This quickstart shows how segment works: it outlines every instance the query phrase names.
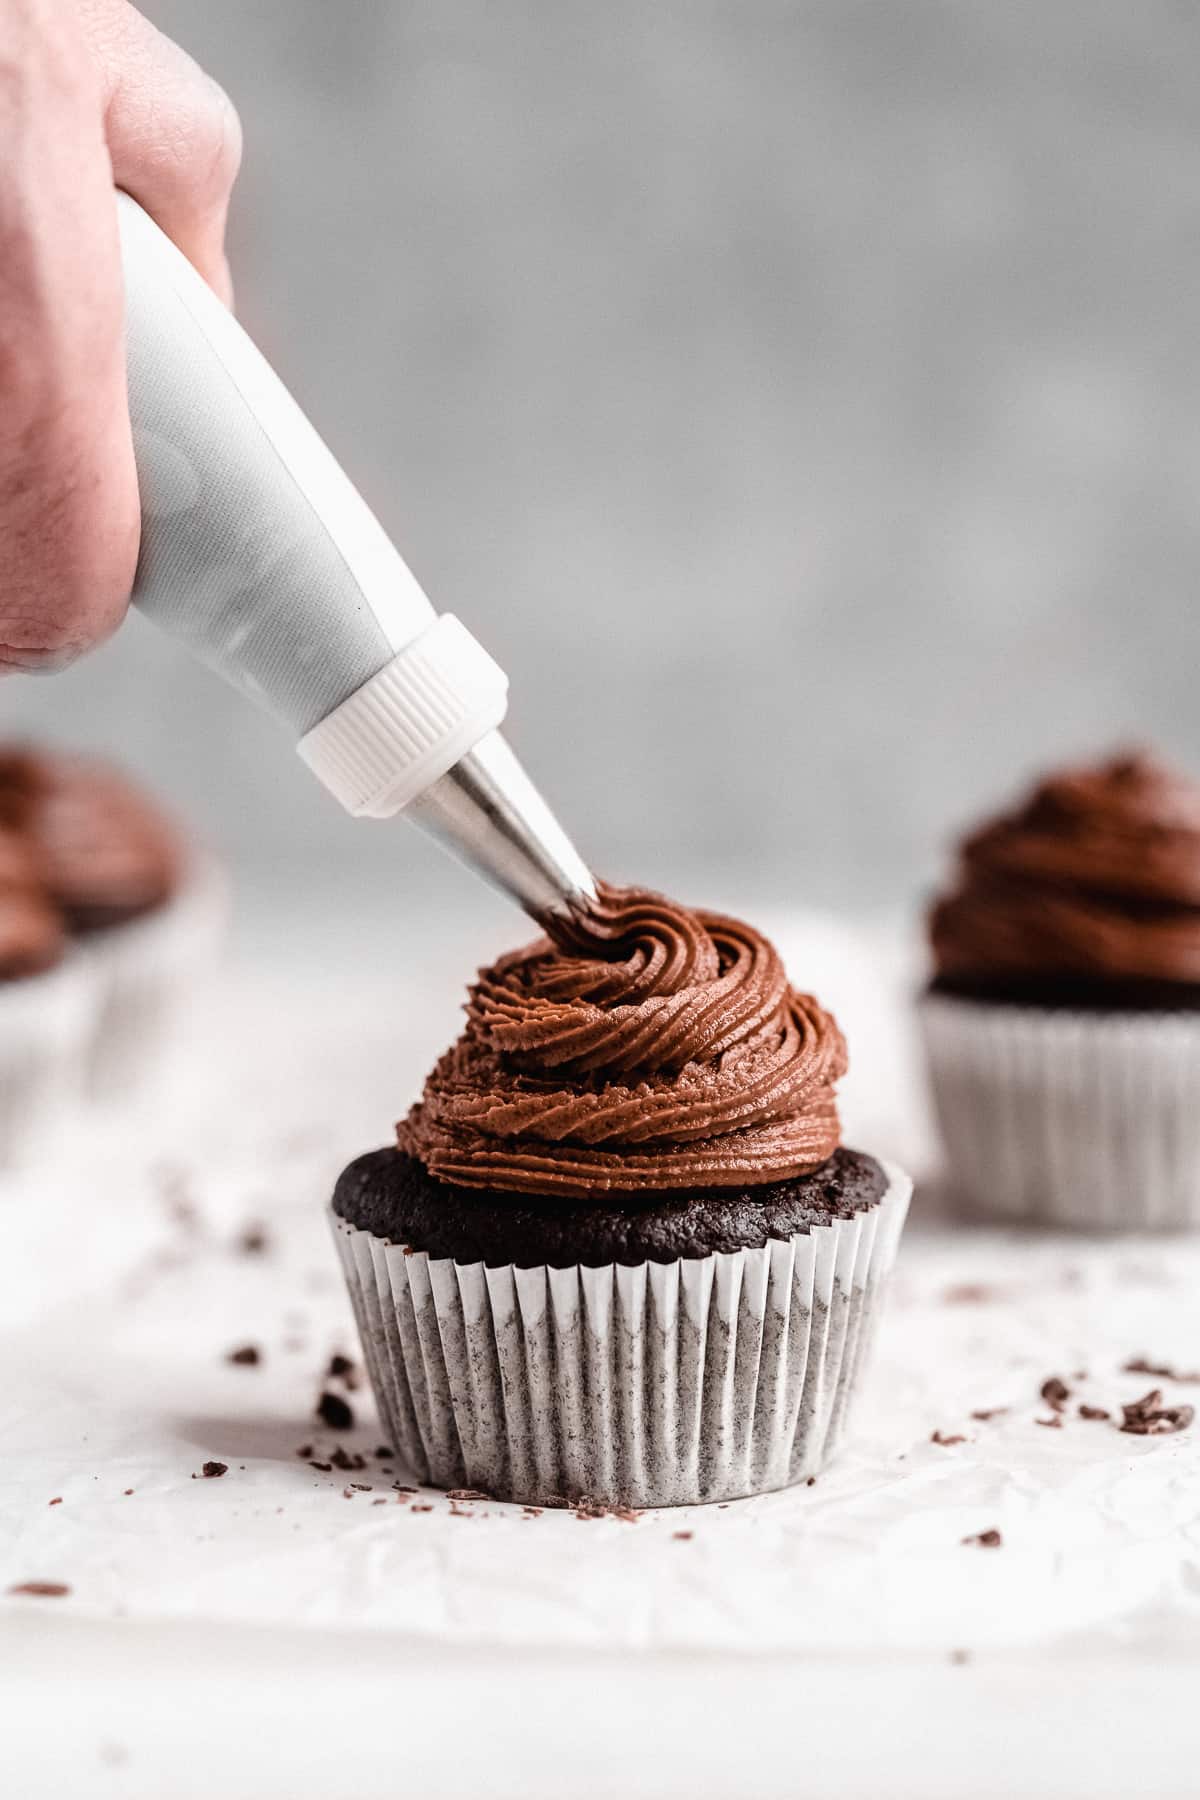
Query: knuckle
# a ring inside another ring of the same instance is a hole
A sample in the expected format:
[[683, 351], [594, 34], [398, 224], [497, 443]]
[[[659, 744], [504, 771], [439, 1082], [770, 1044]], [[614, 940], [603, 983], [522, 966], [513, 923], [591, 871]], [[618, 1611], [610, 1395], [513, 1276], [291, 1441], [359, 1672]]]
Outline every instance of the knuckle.
[[201, 192], [219, 202], [227, 199], [236, 179], [241, 164], [243, 139], [240, 119], [230, 97], [217, 82], [206, 76], [198, 87], [189, 131], [184, 146], [193, 179]]

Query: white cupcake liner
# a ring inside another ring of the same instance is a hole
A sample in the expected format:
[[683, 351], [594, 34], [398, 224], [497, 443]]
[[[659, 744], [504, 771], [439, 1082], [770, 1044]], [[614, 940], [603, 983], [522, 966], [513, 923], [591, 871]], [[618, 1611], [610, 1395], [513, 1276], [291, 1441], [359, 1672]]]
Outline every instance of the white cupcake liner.
[[517, 1268], [428, 1258], [330, 1216], [387, 1438], [423, 1483], [480, 1488], [496, 1498], [536, 1504], [581, 1500], [636, 1506], [676, 1505], [728, 1499], [790, 1485], [818, 1472], [835, 1450], [873, 1330], [912, 1190], [908, 1176], [886, 1164], [888, 1187], [880, 1203], [856, 1216], [756, 1249], [660, 1264]]
[[1092, 1013], [987, 1003], [928, 993], [918, 1005], [927, 1063], [954, 1196], [969, 1212], [994, 1219], [1117, 1230], [1174, 1229], [1200, 1226], [1200, 1017], [1167, 1013]]
[[198, 855], [190, 861], [178, 891], [165, 905], [142, 917], [86, 935], [80, 942], [80, 953], [91, 965], [98, 992], [96, 1021], [88, 1062], [88, 1089], [95, 1099], [124, 1098], [169, 1066], [169, 1054], [183, 1038], [192, 1006], [219, 958], [229, 920], [229, 883], [216, 860]]
[[91, 968], [84, 957], [72, 952], [56, 968], [41, 974], [0, 983], [0, 1165], [7, 1166], [26, 1162], [56, 1146], [83, 1098], [87, 1055], [98, 998]]

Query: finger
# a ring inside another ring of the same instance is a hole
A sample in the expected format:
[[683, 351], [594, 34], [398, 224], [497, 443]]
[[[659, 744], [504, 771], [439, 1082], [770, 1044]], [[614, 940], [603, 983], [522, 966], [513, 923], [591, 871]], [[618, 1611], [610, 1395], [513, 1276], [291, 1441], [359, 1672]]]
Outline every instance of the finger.
[[115, 183], [139, 202], [225, 300], [232, 294], [224, 251], [224, 235], [230, 196], [241, 159], [241, 130], [236, 111], [222, 88], [182, 49], [148, 22], [127, 0], [78, 0], [82, 22], [95, 56], [104, 95], [106, 130]]
[[136, 561], [139, 525], [138, 495], [126, 401], [122, 286], [112, 181], [94, 65], [73, 12], [58, 0], [0, 0], [0, 435], [0, 668], [57, 666], [109, 634], [124, 614]]

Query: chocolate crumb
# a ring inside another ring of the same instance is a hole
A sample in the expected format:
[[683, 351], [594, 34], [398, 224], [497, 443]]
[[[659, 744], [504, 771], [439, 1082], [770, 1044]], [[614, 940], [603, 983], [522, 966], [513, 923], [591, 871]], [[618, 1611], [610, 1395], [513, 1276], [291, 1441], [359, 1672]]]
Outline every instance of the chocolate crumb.
[[1041, 1398], [1050, 1406], [1057, 1411], [1062, 1409], [1070, 1397], [1070, 1390], [1064, 1382], [1058, 1376], [1051, 1376], [1044, 1381], [1040, 1389]]
[[372, 1506], [383, 1506], [389, 1504], [386, 1498], [380, 1497], [375, 1499], [371, 1502]]
[[135, 1491], [131, 1488], [127, 1488], [129, 1489], [123, 1490], [124, 1497], [128, 1497], [133, 1495]]
[[48, 1505], [52, 1507], [63, 1504], [61, 1495], [50, 1499]]
[[693, 1539], [694, 1533], [690, 1530], [679, 1530], [672, 1533], [672, 1536], [675, 1541], [689, 1541]]
[[1078, 1408], [1080, 1416], [1085, 1420], [1096, 1421], [1108, 1421], [1112, 1416], [1109, 1410], [1101, 1407], [1081, 1403]]
[[331, 1459], [333, 1466], [343, 1471], [360, 1471], [366, 1469], [368, 1460], [359, 1452], [348, 1452], [343, 1446], [339, 1446], [331, 1453]]
[[545, 1497], [543, 1503], [546, 1508], [557, 1510], [569, 1510], [571, 1504], [564, 1496], [553, 1494]]
[[226, 1360], [230, 1364], [242, 1366], [258, 1366], [262, 1360], [261, 1352], [256, 1345], [246, 1344], [228, 1352]]
[[357, 1366], [351, 1358], [339, 1353], [331, 1356], [327, 1371], [327, 1379], [340, 1380], [352, 1392], [357, 1388], [359, 1380]]
[[7, 1591], [11, 1594], [38, 1597], [62, 1597], [71, 1593], [70, 1585], [61, 1582], [42, 1580], [31, 1580], [9, 1586]]
[[1038, 1417], [1033, 1421], [1039, 1426], [1047, 1428], [1061, 1429], [1063, 1424], [1063, 1419], [1060, 1413], [1056, 1412], [1048, 1417]]
[[342, 1497], [349, 1500], [354, 1498], [353, 1490], [349, 1487], [345, 1487], [342, 1491]]
[[349, 1485], [353, 1490], [361, 1492], [372, 1492], [372, 1484], [352, 1483]]
[[374, 1454], [377, 1459], [385, 1460], [393, 1458], [395, 1454], [393, 1449], [386, 1445], [380, 1445], [375, 1449]]
[[414, 1513], [428, 1513], [434, 1511], [433, 1504], [423, 1503], [421, 1504], [413, 1504], [410, 1509]]
[[973, 1410], [969, 1416], [974, 1420], [985, 1422], [1007, 1413], [1009, 1408], [1004, 1406]]
[[404, 1484], [394, 1481], [392, 1485], [394, 1490], [401, 1494], [413, 1494], [419, 1491], [416, 1487], [408, 1484]]
[[1123, 1421], [1119, 1428], [1123, 1432], [1135, 1435], [1165, 1435], [1177, 1433], [1187, 1428], [1194, 1418], [1194, 1408], [1189, 1405], [1164, 1407], [1162, 1391], [1156, 1389], [1149, 1392], [1139, 1400], [1122, 1407]]
[[523, 1512], [526, 1517], [533, 1518], [542, 1516], [543, 1508], [528, 1505], [523, 1508]]
[[806, 1478], [805, 1486], [810, 1487], [815, 1486], [818, 1478], [814, 1475], [811, 1475]]
[[332, 1463], [320, 1461], [310, 1460], [309, 1466], [321, 1472], [331, 1472], [333, 1467]]
[[228, 1465], [214, 1460], [205, 1462], [202, 1466], [202, 1475], [206, 1478], [216, 1478], [224, 1476], [228, 1469]]
[[935, 1430], [931, 1433], [930, 1442], [945, 1447], [961, 1444], [967, 1441], [964, 1435], [958, 1434], [946, 1434], [939, 1430]]
[[346, 1430], [354, 1427], [354, 1415], [352, 1409], [346, 1400], [326, 1390], [321, 1395], [316, 1408], [316, 1414], [331, 1430]]
[[961, 1541], [963, 1545], [993, 1548], [1002, 1546], [1003, 1541], [1001, 1532], [995, 1528], [990, 1528], [975, 1534], [964, 1537]]
[[447, 1497], [453, 1501], [488, 1501], [493, 1497], [484, 1491], [470, 1488], [447, 1490]]
[[297, 1449], [296, 1453], [297, 1457], [303, 1460], [309, 1460], [314, 1454], [314, 1445], [307, 1444]]
[[1155, 1363], [1145, 1357], [1138, 1356], [1129, 1360], [1123, 1366], [1123, 1372], [1141, 1374], [1187, 1384], [1200, 1382], [1200, 1371], [1180, 1371], [1167, 1364]]
[[243, 1255], [260, 1255], [265, 1253], [269, 1246], [269, 1237], [265, 1227], [260, 1224], [252, 1223], [243, 1228], [237, 1240], [237, 1248]]

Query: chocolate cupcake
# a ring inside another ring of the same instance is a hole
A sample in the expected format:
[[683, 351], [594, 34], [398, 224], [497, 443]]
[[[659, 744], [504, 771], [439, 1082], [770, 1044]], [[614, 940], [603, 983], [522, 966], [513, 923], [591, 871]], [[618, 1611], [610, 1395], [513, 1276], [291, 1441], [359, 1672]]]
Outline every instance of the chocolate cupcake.
[[20, 1161], [35, 1143], [61, 1122], [63, 1108], [82, 1091], [84, 1052], [92, 1015], [93, 990], [79, 959], [71, 955], [61, 917], [46, 892], [41, 864], [35, 846], [18, 832], [0, 824], [0, 1165]]
[[956, 885], [932, 909], [929, 926], [935, 972], [921, 1009], [928, 1064], [954, 1191], [971, 1210], [992, 1216], [1107, 1228], [1184, 1227], [1200, 1220], [1200, 786], [1141, 753], [1049, 776], [1016, 810], [984, 826], [963, 842]]
[[210, 967], [224, 929], [227, 906], [224, 879], [209, 859], [196, 853], [154, 802], [124, 775], [97, 759], [12, 746], [0, 750], [0, 818], [36, 849], [45, 894], [91, 972], [96, 989], [93, 1036], [88, 1059], [88, 1084], [94, 1094], [125, 1095], [162, 1062], [163, 1052], [184, 1017], [199, 976]]
[[901, 1172], [841, 1146], [834, 1090], [847, 1058], [837, 1023], [814, 1000], [791, 989], [774, 948], [746, 925], [635, 891], [603, 889], [598, 906], [481, 973], [469, 997], [466, 1032], [436, 1066], [392, 1146], [351, 1163], [334, 1190], [333, 1225], [387, 1434], [422, 1480], [532, 1503], [581, 1498], [636, 1505], [690, 1503], [770, 1490], [815, 1474], [836, 1446], [907, 1208], [910, 1184]]

